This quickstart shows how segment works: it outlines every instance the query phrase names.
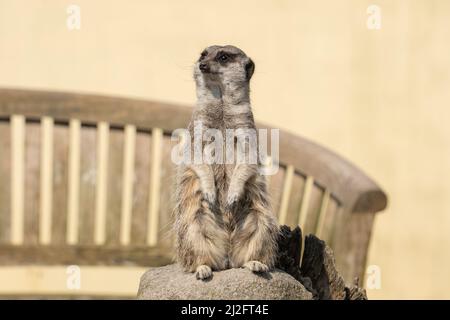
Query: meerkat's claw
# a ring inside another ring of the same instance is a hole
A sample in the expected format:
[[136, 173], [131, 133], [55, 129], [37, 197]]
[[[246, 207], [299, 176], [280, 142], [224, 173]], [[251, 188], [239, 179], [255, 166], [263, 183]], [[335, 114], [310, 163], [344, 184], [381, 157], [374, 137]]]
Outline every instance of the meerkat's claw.
[[203, 202], [204, 200], [212, 211], [217, 212], [219, 209], [219, 205], [217, 201], [216, 196], [215, 194], [205, 194], [204, 192], [203, 197]]
[[257, 273], [261, 273], [268, 272], [269, 270], [268, 266], [265, 264], [258, 261], [250, 261], [246, 263], [245, 262], [244, 267], [247, 268], [252, 271]]
[[203, 193], [203, 197], [210, 205], [214, 205], [216, 201], [216, 195], [214, 191], [204, 191]]
[[232, 194], [228, 194], [227, 198], [226, 207], [228, 210], [232, 210], [237, 204], [239, 199], [239, 194], [237, 193], [230, 193]]
[[201, 265], [196, 268], [196, 278], [200, 280], [205, 280], [211, 277], [212, 277], [212, 271], [210, 267], [206, 265]]

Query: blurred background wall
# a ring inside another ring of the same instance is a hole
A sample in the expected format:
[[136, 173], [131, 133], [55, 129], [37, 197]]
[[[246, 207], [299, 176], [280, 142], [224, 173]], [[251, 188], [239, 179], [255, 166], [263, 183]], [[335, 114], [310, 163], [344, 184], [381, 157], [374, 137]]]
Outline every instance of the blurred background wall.
[[[190, 104], [195, 102], [192, 65], [203, 48], [212, 44], [233, 44], [245, 50], [256, 62], [256, 72], [252, 82], [254, 112], [257, 119], [310, 138], [328, 147], [354, 162], [385, 189], [390, 199], [389, 208], [377, 217], [368, 264], [379, 266], [381, 273], [381, 288], [368, 290], [369, 298], [450, 298], [450, 125], [450, 2], [446, 0], [356, 0], [326, 1], [322, 0], [222, 1], [126, 1], [0, 0], [0, 86], [99, 93]], [[65, 287], [65, 268], [2, 268], [0, 272], [0, 291], [32, 290], [57, 292]], [[83, 290], [89, 291], [90, 284], [100, 283], [103, 291], [114, 290], [134, 295], [142, 268], [130, 268], [113, 277], [110, 270], [85, 267], [82, 282]], [[69, 31], [66, 25], [67, 8], [71, 3], [81, 7], [81, 29]], [[367, 27], [367, 8], [373, 3], [381, 9], [381, 30], [372, 30]]]

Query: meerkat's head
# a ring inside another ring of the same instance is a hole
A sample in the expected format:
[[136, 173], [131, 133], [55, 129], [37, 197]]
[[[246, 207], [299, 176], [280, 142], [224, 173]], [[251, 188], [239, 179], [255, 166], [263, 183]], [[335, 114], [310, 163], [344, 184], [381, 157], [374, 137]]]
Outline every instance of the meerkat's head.
[[232, 85], [241, 85], [249, 82], [254, 72], [255, 66], [253, 62], [243, 51], [236, 47], [230, 45], [224, 46], [218, 46], [216, 45], [207, 47], [201, 54], [194, 67], [194, 77], [198, 86], [205, 85], [218, 85], [221, 87]]

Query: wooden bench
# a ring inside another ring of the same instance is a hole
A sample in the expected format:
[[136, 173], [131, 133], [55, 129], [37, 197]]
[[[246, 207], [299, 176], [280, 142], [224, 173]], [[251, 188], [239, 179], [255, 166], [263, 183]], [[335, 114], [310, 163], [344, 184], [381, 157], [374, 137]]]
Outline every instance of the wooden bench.
[[[172, 239], [170, 235], [174, 168], [170, 158], [172, 145], [171, 133], [174, 129], [186, 127], [191, 114], [191, 108], [156, 102], [92, 95], [22, 90], [0, 89], [0, 266], [37, 265], [124, 265], [157, 266], [172, 262]], [[387, 199], [382, 190], [360, 170], [334, 153], [312, 142], [284, 131], [280, 131], [280, 171], [269, 179], [274, 208], [280, 223], [292, 226], [301, 225], [306, 234], [313, 233], [326, 241], [334, 249], [338, 268], [347, 281], [364, 275], [367, 252], [375, 213], [386, 208]]]

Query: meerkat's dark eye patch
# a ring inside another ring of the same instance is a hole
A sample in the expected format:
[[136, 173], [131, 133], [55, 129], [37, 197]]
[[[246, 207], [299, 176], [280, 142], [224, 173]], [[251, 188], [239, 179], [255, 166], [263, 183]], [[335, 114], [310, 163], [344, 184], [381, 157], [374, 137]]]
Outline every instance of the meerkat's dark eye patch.
[[221, 51], [219, 52], [218, 52], [215, 58], [217, 62], [224, 63], [230, 62], [234, 59], [235, 55], [227, 52]]

